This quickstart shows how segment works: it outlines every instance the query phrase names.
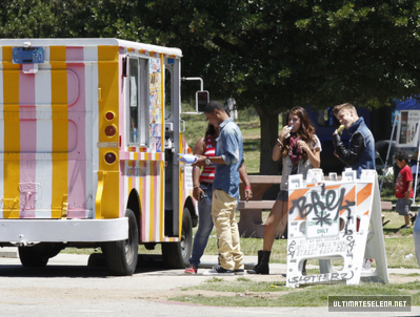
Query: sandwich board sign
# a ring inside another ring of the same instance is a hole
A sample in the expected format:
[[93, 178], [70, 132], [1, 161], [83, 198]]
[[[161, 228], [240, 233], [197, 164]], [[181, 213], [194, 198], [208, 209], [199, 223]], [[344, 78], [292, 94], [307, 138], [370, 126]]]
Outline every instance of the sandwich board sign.
[[[360, 180], [356, 178], [356, 172], [350, 169], [344, 170], [341, 181], [333, 180], [324, 181], [322, 170], [314, 169], [308, 171], [305, 183], [301, 174], [289, 176], [288, 227], [289, 235], [287, 249], [287, 275], [286, 287], [296, 287], [302, 284], [323, 283], [334, 283], [359, 284], [360, 280], [389, 283], [382, 226], [382, 217], [380, 197], [376, 171], [372, 170], [363, 170]], [[320, 274], [302, 275], [303, 262], [310, 259], [319, 259]], [[363, 271], [363, 262], [375, 260], [376, 270]], [[342, 267], [338, 268], [332, 265], [332, 260], [341, 260]]]

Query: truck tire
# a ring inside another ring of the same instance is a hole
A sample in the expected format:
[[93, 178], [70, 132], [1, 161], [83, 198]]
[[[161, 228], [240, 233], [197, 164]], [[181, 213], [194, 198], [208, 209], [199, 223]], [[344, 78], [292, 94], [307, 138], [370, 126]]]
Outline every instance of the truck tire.
[[167, 267], [172, 268], [186, 268], [189, 264], [189, 259], [191, 255], [192, 249], [192, 224], [191, 215], [189, 209], [185, 208], [183, 213], [182, 228], [181, 237], [181, 241], [174, 243], [162, 243], [162, 257], [164, 262]]
[[65, 246], [61, 243], [40, 243], [36, 245], [31, 247], [18, 247], [20, 260], [23, 266], [28, 267], [45, 267], [49, 259], [57, 255]]
[[139, 234], [137, 220], [132, 210], [128, 209], [127, 208], [125, 216], [128, 218], [129, 224], [128, 240], [108, 242], [103, 244], [102, 248], [106, 258], [106, 263], [110, 274], [116, 276], [121, 276], [132, 275], [135, 271], [138, 259], [138, 244]]
[[41, 255], [38, 249], [34, 247], [19, 247], [18, 249], [20, 261], [23, 266], [26, 267], [45, 267], [49, 259], [49, 257]]
[[93, 253], [89, 256], [87, 265], [90, 267], [106, 267], [107, 265], [105, 255], [102, 253]]

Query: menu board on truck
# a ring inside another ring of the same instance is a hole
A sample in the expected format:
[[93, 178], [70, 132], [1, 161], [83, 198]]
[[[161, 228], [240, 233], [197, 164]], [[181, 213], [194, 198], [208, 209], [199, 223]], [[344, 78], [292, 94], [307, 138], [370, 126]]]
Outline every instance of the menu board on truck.
[[419, 110], [408, 110], [406, 111], [400, 111], [400, 118], [398, 126], [397, 135], [397, 145], [403, 147], [418, 147], [419, 134], [420, 112]]

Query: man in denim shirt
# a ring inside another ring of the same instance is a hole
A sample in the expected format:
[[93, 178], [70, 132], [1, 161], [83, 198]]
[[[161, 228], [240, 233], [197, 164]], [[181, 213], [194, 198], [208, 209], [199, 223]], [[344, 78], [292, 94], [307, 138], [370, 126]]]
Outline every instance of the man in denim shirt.
[[206, 157], [198, 154], [198, 159], [195, 165], [199, 166], [216, 164], [215, 176], [213, 184], [212, 217], [217, 234], [219, 249], [219, 265], [214, 267], [211, 271], [206, 272], [202, 275], [236, 275], [244, 274], [243, 258], [243, 254], [240, 250], [240, 240], [238, 228], [235, 217], [235, 213], [239, 197], [239, 168], [244, 161], [242, 135], [240, 129], [229, 116], [220, 102], [212, 101], [205, 106], [205, 114], [210, 124], [220, 129], [219, 135], [217, 141], [216, 153], [214, 157]]

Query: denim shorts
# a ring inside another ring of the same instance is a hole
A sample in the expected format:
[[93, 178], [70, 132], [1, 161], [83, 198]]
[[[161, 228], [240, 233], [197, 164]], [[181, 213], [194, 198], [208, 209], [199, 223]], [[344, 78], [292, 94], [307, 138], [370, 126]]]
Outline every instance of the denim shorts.
[[284, 201], [288, 201], [288, 191], [284, 190], [280, 190], [280, 191], [278, 195], [276, 200]]
[[412, 203], [412, 201], [411, 199], [399, 198], [397, 200], [396, 207], [396, 211], [397, 211], [399, 215], [405, 216], [410, 214], [410, 207]]

